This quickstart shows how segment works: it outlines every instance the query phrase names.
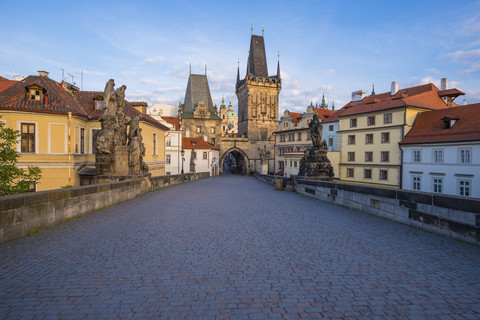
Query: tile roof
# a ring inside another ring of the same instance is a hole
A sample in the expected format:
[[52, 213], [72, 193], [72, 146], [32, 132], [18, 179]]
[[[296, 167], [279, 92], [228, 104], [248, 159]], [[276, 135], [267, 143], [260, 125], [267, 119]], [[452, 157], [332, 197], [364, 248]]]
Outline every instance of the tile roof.
[[[480, 141], [480, 103], [470, 105], [454, 107], [446, 109], [423, 112], [418, 115], [411, 130], [399, 144], [433, 143], [455, 142], [466, 141]], [[454, 119], [458, 119], [449, 129], [444, 128], [444, 117]]]
[[303, 114], [299, 113], [291, 112], [289, 110], [289, 114], [292, 118], [292, 122], [294, 123], [298, 123], [303, 118]]
[[335, 122], [339, 121], [339, 117], [348, 109], [345, 107], [343, 107], [331, 115], [326, 119], [322, 122], [326, 123]]
[[[0, 109], [7, 110], [27, 111], [49, 113], [55, 113], [66, 114], [71, 111], [73, 115], [88, 117], [87, 113], [83, 109], [72, 94], [64, 89], [59, 83], [45, 76], [29, 76], [26, 78], [17, 82], [6, 89], [0, 92]], [[30, 100], [27, 88], [33, 85], [40, 86], [44, 91], [44, 97], [43, 101], [38, 101]]]
[[[74, 93], [75, 98], [86, 112], [90, 119], [98, 119], [102, 116], [104, 109], [96, 109], [95, 102], [94, 98], [99, 98], [103, 99], [103, 92], [97, 91], [79, 91]], [[125, 103], [124, 111], [126, 115], [132, 118], [138, 115], [142, 121], [148, 122], [166, 131], [170, 130], [166, 126], [162, 124], [150, 116], [142, 113], [134, 108], [133, 109], [132, 103], [126, 100]]]
[[14, 84], [18, 82], [19, 81], [13, 80], [9, 80], [5, 78], [0, 76], [0, 92], [6, 89]]
[[200, 138], [194, 137], [183, 137], [182, 140], [182, 148], [185, 149], [206, 149], [221, 150]]
[[[434, 84], [426, 84], [419, 86], [401, 89], [393, 96], [388, 92], [373, 95], [366, 97], [361, 101], [357, 102], [349, 102], [344, 107], [345, 109], [340, 116], [345, 116], [378, 111], [407, 106], [424, 108], [434, 110], [447, 108], [446, 104], [442, 99], [439, 93], [441, 92]], [[457, 89], [450, 89], [448, 95], [460, 92], [463, 95], [462, 91], [454, 92]]]
[[169, 116], [162, 116], [162, 119], [166, 121], [168, 123], [174, 126], [175, 130], [179, 131], [180, 129], [180, 124], [179, 117]]
[[337, 112], [337, 111], [327, 109], [319, 108], [313, 108], [317, 113], [319, 117], [320, 120], [324, 122]]

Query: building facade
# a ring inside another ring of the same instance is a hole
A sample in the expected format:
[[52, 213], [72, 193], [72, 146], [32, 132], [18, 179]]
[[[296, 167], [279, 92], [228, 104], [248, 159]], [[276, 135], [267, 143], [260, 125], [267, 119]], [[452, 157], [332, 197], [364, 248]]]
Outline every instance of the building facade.
[[[18, 163], [19, 168], [31, 166], [39, 167], [42, 171], [42, 177], [36, 187], [36, 191], [55, 189], [67, 186], [76, 186], [93, 183], [93, 177], [95, 173], [95, 136], [101, 128], [99, 120], [103, 112], [103, 92], [79, 91], [76, 87], [66, 83], [58, 83], [48, 77], [48, 72], [40, 71], [37, 76], [29, 76], [0, 92], [0, 115], [8, 127], [19, 131], [21, 135], [16, 149], [21, 153]], [[124, 111], [128, 117], [140, 116], [140, 126], [146, 150], [145, 160], [153, 175], [163, 175], [165, 158], [164, 149], [164, 141], [165, 133], [168, 129], [150, 117], [141, 114], [130, 105], [127, 100]]]
[[[280, 120], [275, 135], [275, 169], [278, 174], [284, 172], [286, 176], [294, 175], [298, 174], [299, 168], [299, 154], [303, 154], [306, 150], [312, 146], [310, 134], [309, 124], [313, 119], [314, 114], [318, 115], [319, 119], [322, 123], [335, 114], [335, 111], [327, 109], [328, 106], [317, 108], [311, 104], [306, 109], [305, 113], [296, 113], [286, 110]], [[335, 166], [333, 162], [335, 176], [338, 178], [338, 161]], [[328, 157], [334, 159], [338, 158], [332, 153], [328, 153]], [[325, 126], [323, 126], [323, 137], [325, 140]]]
[[[183, 159], [183, 167], [184, 173], [191, 173], [193, 168], [196, 173], [206, 172], [210, 173], [210, 176], [214, 176], [219, 174], [219, 149], [200, 138], [184, 137], [182, 140], [183, 152], [184, 150]], [[190, 166], [194, 163], [194, 167]], [[192, 154], [194, 159], [192, 161]]]
[[363, 90], [352, 93], [352, 101], [345, 105], [339, 117], [339, 129], [337, 133], [341, 144], [340, 157], [340, 182], [368, 184], [387, 187], [399, 188], [401, 180], [401, 164], [402, 158], [399, 143], [410, 130], [418, 113], [426, 111], [447, 108], [452, 103], [453, 99], [464, 93], [456, 89], [449, 89], [440, 90], [432, 84], [428, 84], [399, 90], [397, 84], [393, 81], [391, 92], [370, 95], [366, 98]]
[[426, 112], [419, 114], [412, 129], [400, 143], [403, 161], [402, 174], [402, 188], [414, 191], [447, 194], [468, 197], [480, 198], [480, 104], [476, 104]]

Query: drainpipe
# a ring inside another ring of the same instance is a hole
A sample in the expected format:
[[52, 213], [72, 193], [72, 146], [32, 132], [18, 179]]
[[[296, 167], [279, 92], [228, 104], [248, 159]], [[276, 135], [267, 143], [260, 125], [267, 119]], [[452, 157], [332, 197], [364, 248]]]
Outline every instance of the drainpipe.
[[67, 122], [68, 128], [68, 152], [68, 183], [66, 184], [70, 185], [71, 183], [71, 161], [72, 147], [71, 138], [72, 118], [72, 113], [70, 112], [68, 112], [68, 124]]

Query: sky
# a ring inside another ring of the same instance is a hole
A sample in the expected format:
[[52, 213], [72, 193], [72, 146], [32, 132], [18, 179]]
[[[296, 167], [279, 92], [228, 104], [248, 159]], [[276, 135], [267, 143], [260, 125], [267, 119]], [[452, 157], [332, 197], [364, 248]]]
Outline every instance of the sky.
[[286, 110], [303, 113], [310, 103], [320, 103], [323, 95], [331, 108], [333, 101], [337, 110], [350, 101], [352, 91], [363, 90], [370, 94], [374, 84], [376, 93], [390, 91], [392, 81], [397, 81], [400, 89], [431, 82], [440, 87], [440, 79], [446, 77], [451, 88], [456, 87], [467, 94], [456, 99], [459, 104], [480, 102], [480, 1], [409, 0], [399, 1], [280, 1], [206, 1], [141, 1], [14, 1], [0, 0], [0, 76], [10, 79], [15, 75], [25, 76], [37, 74], [38, 69], [48, 71], [51, 78], [59, 82], [63, 79], [87, 91], [103, 91], [107, 80], [113, 77], [117, 86], [127, 85], [126, 98], [131, 101], [145, 101], [150, 105], [160, 103], [177, 105], [184, 99], [190, 66], [193, 74], [205, 74], [205, 66], [214, 104], [220, 105], [222, 97], [237, 109], [235, 86], [238, 65], [241, 78], [245, 77], [252, 24], [254, 34], [261, 35], [263, 24], [269, 75], [275, 75], [280, 60], [282, 87], [279, 100], [280, 115]]

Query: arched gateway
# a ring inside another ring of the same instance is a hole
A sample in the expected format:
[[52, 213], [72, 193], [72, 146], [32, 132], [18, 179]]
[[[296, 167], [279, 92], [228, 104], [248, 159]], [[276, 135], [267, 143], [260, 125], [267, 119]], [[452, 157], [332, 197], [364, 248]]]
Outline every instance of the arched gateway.
[[246, 153], [241, 149], [236, 147], [232, 147], [223, 153], [220, 158], [220, 174], [228, 173], [224, 171], [228, 171], [229, 173], [246, 175], [251, 171], [250, 166], [250, 162]]

